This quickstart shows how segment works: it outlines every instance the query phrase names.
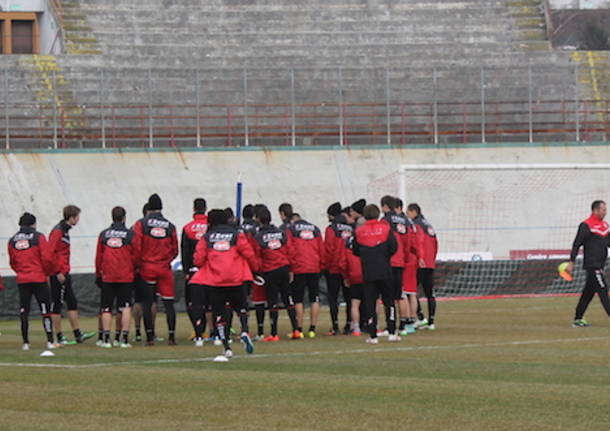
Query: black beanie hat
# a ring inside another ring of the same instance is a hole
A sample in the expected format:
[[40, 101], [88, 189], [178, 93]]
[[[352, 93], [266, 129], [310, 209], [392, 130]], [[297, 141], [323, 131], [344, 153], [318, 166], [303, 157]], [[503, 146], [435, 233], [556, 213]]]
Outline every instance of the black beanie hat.
[[32, 226], [37, 223], [36, 222], [36, 218], [33, 214], [26, 212], [20, 217], [19, 222], [19, 226]]
[[338, 202], [336, 202], [329, 206], [327, 210], [327, 215], [332, 216], [336, 216], [340, 214], [341, 212], [341, 204]]
[[365, 206], [366, 206], [366, 200], [364, 199], [360, 199], [352, 204], [351, 207], [353, 210], [360, 214], [362, 214]]
[[149, 197], [148, 204], [148, 209], [149, 211], [153, 211], [162, 210], [162, 207], [163, 208], [161, 199], [158, 194], [155, 193]]
[[228, 223], [229, 216], [225, 210], [217, 209], [213, 209], [208, 212], [208, 222], [210, 226], [223, 225]]

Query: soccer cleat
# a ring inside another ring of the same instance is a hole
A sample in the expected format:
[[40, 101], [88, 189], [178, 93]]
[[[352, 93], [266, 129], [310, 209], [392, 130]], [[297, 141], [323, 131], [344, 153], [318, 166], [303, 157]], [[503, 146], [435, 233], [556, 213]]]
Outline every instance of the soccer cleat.
[[316, 337], [316, 333], [315, 331], [311, 331], [311, 329], [308, 333], [308, 337], [313, 339], [314, 338]]
[[303, 334], [299, 331], [298, 330], [294, 330], [289, 336], [290, 336], [290, 338], [294, 340], [303, 338]]
[[124, 349], [125, 348], [132, 348], [132, 345], [128, 343], [122, 342], [119, 345], [119, 347]]
[[223, 345], [222, 341], [219, 337], [215, 336], [213, 342], [214, 346], [221, 346]]
[[204, 342], [203, 338], [198, 337], [200, 338], [195, 338], [194, 341], [195, 347], [202, 347], [204, 346]]
[[93, 332], [89, 332], [81, 333], [81, 335], [77, 338], [74, 341], [79, 344], [82, 343], [88, 339], [89, 339], [96, 335], [98, 333], [91, 331]]
[[385, 330], [381, 331], [377, 331], [377, 336], [379, 337], [383, 337], [381, 336], [385, 337], [389, 336], [389, 334], [388, 330]]
[[98, 339], [95, 344], [96, 346], [101, 347], [104, 343], [105, 342], [101, 339]]
[[155, 346], [155, 341], [153, 340], [149, 340], [144, 343], [144, 346], [148, 347], [152, 347]]
[[112, 344], [113, 344], [113, 347], [119, 347], [120, 343], [121, 344], [119, 340], [115, 339]]
[[388, 337], [388, 341], [391, 342], [397, 342], [401, 341], [401, 337], [395, 334], [390, 334]]
[[249, 354], [253, 353], [254, 349], [254, 346], [250, 337], [246, 332], [245, 332], [241, 334], [241, 341], [244, 345], [246, 352]]
[[142, 340], [142, 336], [140, 335], [136, 335], [134, 338], [134, 342], [141, 342]]
[[30, 345], [27, 343], [23, 343], [21, 350], [24, 351], [29, 351], [30, 349]]
[[60, 344], [49, 342], [47, 342], [47, 349], [49, 350], [56, 349], [62, 347], [64, 347]]
[[419, 318], [414, 324], [416, 329], [426, 329], [424, 328], [428, 326], [428, 321], [425, 317], [423, 320], [419, 320]]
[[171, 346], [176, 346], [177, 344], [175, 340], [176, 339], [169, 339], [168, 341], [168, 345]]
[[166, 340], [162, 337], [155, 336], [154, 341], [157, 342], [162, 342]]
[[107, 343], [103, 343], [100, 347], [106, 349], [111, 349], [112, 347], [112, 343], [108, 342]]
[[258, 334], [252, 338], [252, 341], [263, 341], [265, 337], [264, 338], [264, 334]]
[[407, 336], [409, 333], [406, 327], [398, 333], [400, 334], [398, 335], [403, 336]]
[[369, 344], [378, 344], [379, 342], [378, 338], [370, 338], [370, 337], [366, 339], [366, 343]]
[[224, 352], [224, 357], [228, 359], [229, 359], [233, 357], [233, 353], [231, 349], [230, 348], [226, 348]]
[[354, 331], [350, 334], [353, 336], [357, 336], [358, 337], [362, 335], [360, 331]]
[[587, 327], [592, 326], [584, 319], [575, 319], [572, 324], [572, 327], [576, 328], [581, 327]]
[[343, 335], [350, 335], [351, 331], [352, 332], [349, 324], [345, 326], [343, 330]]
[[436, 328], [434, 323], [430, 324], [429, 324], [427, 328], [430, 331], [434, 331]]
[[332, 329], [331, 329], [325, 334], [328, 336], [334, 336], [339, 335], [339, 334], [338, 330]]
[[270, 335], [266, 337], [261, 341], [266, 342], [275, 342], [280, 341], [280, 339], [278, 335]]

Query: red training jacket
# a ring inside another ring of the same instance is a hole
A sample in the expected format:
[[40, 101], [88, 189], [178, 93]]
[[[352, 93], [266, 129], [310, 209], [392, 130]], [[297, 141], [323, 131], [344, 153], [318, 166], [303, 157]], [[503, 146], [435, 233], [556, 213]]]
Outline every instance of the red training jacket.
[[292, 223], [288, 229], [288, 239], [291, 255], [290, 259], [292, 271], [296, 274], [300, 274], [319, 273], [325, 269], [324, 254], [324, 246], [320, 231], [318, 227], [304, 220], [299, 220]]
[[161, 212], [155, 212], [135, 222], [133, 227], [134, 235], [134, 245], [139, 252], [138, 265], [157, 265], [163, 267], [167, 267], [178, 254], [178, 245], [176, 229], [174, 225], [162, 216]]
[[200, 268], [190, 280], [190, 284], [196, 284], [208, 286], [224, 287], [241, 286], [244, 282], [253, 280], [252, 271], [257, 271], [260, 265], [251, 245], [245, 235], [236, 229], [226, 225], [219, 225], [211, 228], [197, 244], [194, 260], [195, 267]]
[[8, 242], [8, 252], [10, 265], [17, 275], [16, 280], [18, 284], [37, 283], [45, 283], [48, 277], [53, 271], [54, 267], [52, 257], [49, 253], [49, 245], [44, 235], [31, 227], [22, 226], [19, 231]]
[[341, 274], [342, 270], [342, 263], [344, 256], [344, 250], [346, 242], [353, 234], [353, 227], [347, 224], [343, 217], [337, 216], [329, 226], [325, 229], [324, 244], [324, 261], [330, 274]]
[[260, 271], [264, 273], [272, 271], [290, 265], [290, 246], [288, 242], [288, 237], [286, 233], [273, 225], [261, 226], [254, 237], [254, 251], [258, 258], [261, 264]]
[[413, 221], [417, 229], [417, 234], [422, 245], [423, 253], [422, 257], [423, 257], [425, 264], [424, 268], [429, 268], [434, 269], [436, 266], [436, 259], [438, 251], [438, 240], [435, 231], [429, 222], [420, 213]]
[[186, 224], [183, 228], [181, 240], [182, 264], [183, 270], [186, 276], [190, 278], [191, 272], [196, 272], [197, 268], [194, 266], [193, 261], [195, 250], [198, 242], [208, 230], [208, 217], [204, 214], [194, 214], [192, 221]]
[[130, 229], [126, 228], [123, 223], [114, 223], [108, 228], [101, 232], [98, 238], [96, 257], [95, 263], [96, 269], [96, 276], [101, 278], [103, 282], [110, 283], [130, 283], [134, 281], [135, 277], [135, 267], [139, 253], [134, 244], [134, 232]]
[[66, 274], [70, 273], [70, 238], [69, 231], [72, 227], [66, 221], [62, 220], [54, 227], [49, 236], [49, 253], [52, 259], [51, 275], [55, 275], [59, 273]]

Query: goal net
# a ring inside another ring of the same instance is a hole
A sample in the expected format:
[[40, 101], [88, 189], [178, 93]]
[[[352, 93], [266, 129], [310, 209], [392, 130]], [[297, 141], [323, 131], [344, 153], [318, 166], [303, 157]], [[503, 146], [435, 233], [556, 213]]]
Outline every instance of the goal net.
[[556, 269], [559, 263], [568, 259], [569, 251], [579, 223], [589, 216], [591, 203], [596, 199], [609, 200], [610, 164], [520, 164], [516, 165], [401, 165], [397, 171], [368, 183], [368, 198], [373, 202], [378, 202], [381, 196], [388, 194], [400, 197], [406, 205], [417, 202], [437, 233], [439, 241], [439, 263], [436, 282], [438, 296], [479, 296], [513, 294], [553, 294], [578, 292], [582, 287], [584, 273], [579, 269], [575, 274], [575, 281], [567, 282], [558, 277]]

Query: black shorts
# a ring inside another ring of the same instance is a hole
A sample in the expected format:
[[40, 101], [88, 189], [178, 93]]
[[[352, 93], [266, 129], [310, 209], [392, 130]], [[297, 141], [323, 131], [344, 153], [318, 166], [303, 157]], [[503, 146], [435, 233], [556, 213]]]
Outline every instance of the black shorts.
[[[216, 316], [219, 316], [223, 318], [227, 318], [227, 310], [233, 310], [239, 313], [247, 314], [249, 309], [248, 307], [247, 290], [242, 284], [241, 286], [224, 287], [212, 286], [204, 286], [202, 291], [207, 291], [212, 304], [212, 309]], [[228, 304], [230, 308], [226, 308]]]
[[50, 306], [52, 314], [61, 314], [63, 304], [65, 301], [68, 311], [78, 310], [78, 304], [72, 288], [72, 282], [70, 274], [65, 274], [65, 281], [63, 285], [60, 283], [56, 275], [50, 277], [50, 282], [51, 304]]
[[20, 314], [29, 314], [31, 302], [31, 297], [34, 295], [39, 306], [42, 316], [49, 314], [50, 310], [50, 294], [48, 285], [45, 281], [44, 283], [29, 283], [19, 284], [18, 286], [20, 302]]
[[108, 283], [104, 282], [101, 291], [101, 313], [107, 313], [112, 312], [112, 308], [116, 298], [116, 308], [120, 313], [125, 308], [131, 307], [131, 300], [133, 292], [133, 283]]
[[[133, 299], [134, 297], [133, 303], [138, 303], [142, 304], [149, 293], [150, 285], [145, 282], [139, 275], [136, 275], [135, 284], [133, 291]], [[157, 301], [158, 295], [154, 293], [154, 297], [153, 301]]]
[[319, 288], [320, 273], [309, 273], [307, 274], [295, 274], [292, 289], [293, 287], [293, 292], [292, 292], [295, 303], [303, 303], [305, 291], [306, 286], [310, 303], [320, 303]]
[[400, 267], [392, 267], [392, 279], [393, 293], [395, 300], [399, 300], [403, 299], [403, 274], [404, 268]]
[[349, 287], [350, 295], [351, 299], [356, 299], [362, 301], [364, 300], [363, 293], [364, 285], [362, 284], [354, 284], [356, 285], [352, 285]]

